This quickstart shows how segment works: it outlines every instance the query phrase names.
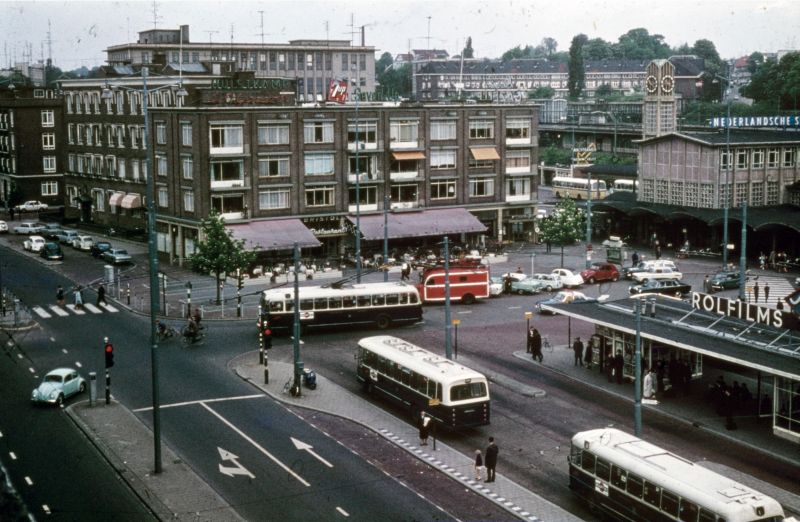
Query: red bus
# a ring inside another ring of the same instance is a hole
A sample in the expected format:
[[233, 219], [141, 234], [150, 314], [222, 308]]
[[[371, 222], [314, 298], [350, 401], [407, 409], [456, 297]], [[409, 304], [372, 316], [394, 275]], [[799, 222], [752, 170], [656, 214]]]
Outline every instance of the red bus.
[[[482, 264], [477, 260], [460, 260], [449, 264], [449, 276], [450, 299], [466, 304], [471, 304], [480, 299], [490, 298], [490, 274], [487, 266]], [[445, 302], [445, 268], [442, 263], [437, 265], [425, 268], [421, 274], [420, 281], [417, 285], [423, 303], [440, 302]]]

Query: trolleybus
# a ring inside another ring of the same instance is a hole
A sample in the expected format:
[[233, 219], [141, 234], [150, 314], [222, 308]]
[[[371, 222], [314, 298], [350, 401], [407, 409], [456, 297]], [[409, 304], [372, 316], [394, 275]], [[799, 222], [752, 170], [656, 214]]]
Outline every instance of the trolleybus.
[[590, 502], [592, 506], [609, 514], [616, 520], [656, 522], [665, 521], [698, 522], [780, 522], [784, 520], [784, 512], [777, 501], [733, 480], [636, 437], [616, 429], [606, 428], [580, 432], [573, 436], [569, 460], [570, 488]]
[[396, 337], [383, 335], [364, 338], [359, 341], [357, 356], [357, 378], [367, 393], [380, 395], [393, 401], [410, 412], [412, 419], [418, 420], [422, 411], [431, 416], [437, 424], [453, 428], [487, 425], [490, 421], [490, 400], [488, 382], [485, 376], [454, 361], [443, 357]]
[[616, 179], [613, 184], [612, 190], [609, 192], [615, 192], [619, 191], [628, 192], [636, 192], [638, 189], [638, 181], [629, 179]]
[[[559, 198], [586, 199], [589, 186], [589, 180], [584, 178], [564, 177], [554, 177], [552, 180], [552, 189], [555, 196]], [[604, 199], [607, 195], [607, 187], [605, 181], [592, 179], [591, 182], [591, 199]]]
[[[303, 329], [310, 327], [371, 325], [383, 329], [396, 325], [415, 323], [422, 321], [422, 305], [417, 289], [412, 285], [401, 282], [380, 283], [347, 284], [326, 286], [304, 286], [299, 288], [299, 308], [300, 324]], [[291, 331], [294, 323], [294, 292], [292, 288], [273, 288], [263, 292], [260, 301], [262, 313], [269, 322], [271, 329], [279, 331]]]

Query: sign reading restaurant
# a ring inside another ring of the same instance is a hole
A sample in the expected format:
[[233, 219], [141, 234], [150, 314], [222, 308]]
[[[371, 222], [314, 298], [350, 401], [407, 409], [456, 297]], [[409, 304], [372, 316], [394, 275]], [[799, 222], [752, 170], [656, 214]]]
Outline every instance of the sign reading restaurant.
[[756, 127], [800, 127], [800, 116], [781, 116], [740, 116], [728, 118], [723, 116], [709, 119], [709, 126], [716, 128], [725, 128], [729, 127], [733, 128]]
[[767, 325], [778, 328], [798, 329], [798, 324], [793, 314], [783, 311], [737, 300], [733, 300], [696, 292], [691, 295], [691, 304], [693, 308], [709, 312]]

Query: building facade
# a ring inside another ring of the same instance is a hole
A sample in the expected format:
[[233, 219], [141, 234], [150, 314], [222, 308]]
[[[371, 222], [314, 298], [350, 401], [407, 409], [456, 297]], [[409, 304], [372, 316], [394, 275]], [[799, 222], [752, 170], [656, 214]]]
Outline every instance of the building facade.
[[363, 45], [355, 46], [348, 40], [330, 40], [314, 39], [292, 40], [285, 44], [271, 43], [230, 43], [192, 42], [189, 38], [189, 26], [184, 25], [179, 29], [156, 29], [140, 32], [137, 42], [111, 46], [106, 51], [108, 64], [114, 66], [138, 66], [162, 63], [173, 65], [177, 69], [182, 64], [192, 64], [196, 67], [204, 67], [206, 73], [215, 75], [242, 72], [251, 72], [257, 77], [283, 78], [297, 80], [298, 100], [302, 102], [321, 101], [325, 99], [330, 79], [343, 78], [353, 81], [365, 95], [375, 91], [375, 47]]
[[63, 107], [62, 99], [54, 90], [36, 87], [10, 87], [0, 85], [0, 200], [12, 206], [26, 200], [39, 200], [52, 206], [63, 204], [63, 185], [65, 149]]

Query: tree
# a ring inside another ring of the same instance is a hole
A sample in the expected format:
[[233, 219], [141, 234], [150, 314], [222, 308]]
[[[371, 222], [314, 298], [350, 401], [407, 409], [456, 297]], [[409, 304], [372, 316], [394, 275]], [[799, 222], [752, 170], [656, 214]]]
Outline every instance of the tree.
[[465, 59], [470, 59], [474, 57], [474, 51], [472, 45], [472, 38], [468, 37], [466, 41], [466, 44], [462, 52], [462, 57]]
[[671, 49], [664, 41], [664, 36], [657, 34], [650, 35], [646, 28], [636, 28], [631, 30], [619, 37], [618, 42], [614, 47], [615, 51], [615, 57], [626, 59], [636, 59], [647, 60], [667, 58], [671, 55]]
[[238, 268], [244, 271], [255, 261], [256, 252], [245, 250], [244, 240], [237, 240], [232, 237], [232, 233], [225, 228], [224, 219], [214, 212], [201, 224], [201, 240], [196, 243], [196, 251], [190, 258], [193, 270], [203, 273], [211, 273], [215, 275], [217, 286], [216, 302], [220, 305], [220, 284], [222, 280], [222, 274], [235, 273]]
[[613, 57], [614, 51], [612, 44], [600, 38], [594, 38], [587, 41], [583, 48], [583, 55], [585, 60], [599, 60], [608, 59]]
[[407, 98], [411, 96], [412, 88], [411, 64], [406, 64], [397, 69], [390, 68], [379, 74], [377, 80], [380, 88], [376, 90], [379, 96], [385, 99], [395, 99], [399, 97]]
[[585, 74], [582, 48], [589, 38], [584, 34], [578, 34], [572, 40], [569, 52], [568, 83], [568, 91], [570, 98], [577, 99], [581, 94], [585, 85]]
[[541, 40], [540, 46], [548, 57], [553, 55], [556, 51], [558, 46], [557, 42], [554, 38], [550, 37], [546, 37]]
[[529, 99], [552, 99], [555, 95], [555, 89], [549, 86], [541, 86], [529, 91], [528, 96]]
[[379, 59], [375, 64], [375, 69], [376, 77], [383, 73], [391, 66], [392, 66], [394, 61], [392, 55], [388, 52], [384, 52]]
[[785, 54], [778, 63], [773, 59], [766, 60], [751, 77], [750, 83], [740, 90], [741, 94], [752, 99], [757, 103], [767, 106], [784, 110], [796, 110], [800, 101], [800, 53], [793, 52]]
[[553, 244], [561, 246], [561, 266], [564, 266], [564, 245], [573, 245], [577, 241], [582, 238], [585, 232], [585, 219], [584, 212], [578, 209], [574, 201], [570, 198], [563, 198], [558, 202], [553, 211], [549, 216], [541, 221], [539, 225], [540, 231], [540, 237], [542, 241], [548, 244]]
[[751, 74], [755, 73], [760, 66], [764, 63], [765, 59], [764, 55], [758, 51], [751, 53], [747, 60], [747, 66], [748, 70]]
[[595, 98], [605, 98], [613, 94], [613, 89], [611, 85], [607, 83], [604, 83], [597, 87], [595, 94]]

